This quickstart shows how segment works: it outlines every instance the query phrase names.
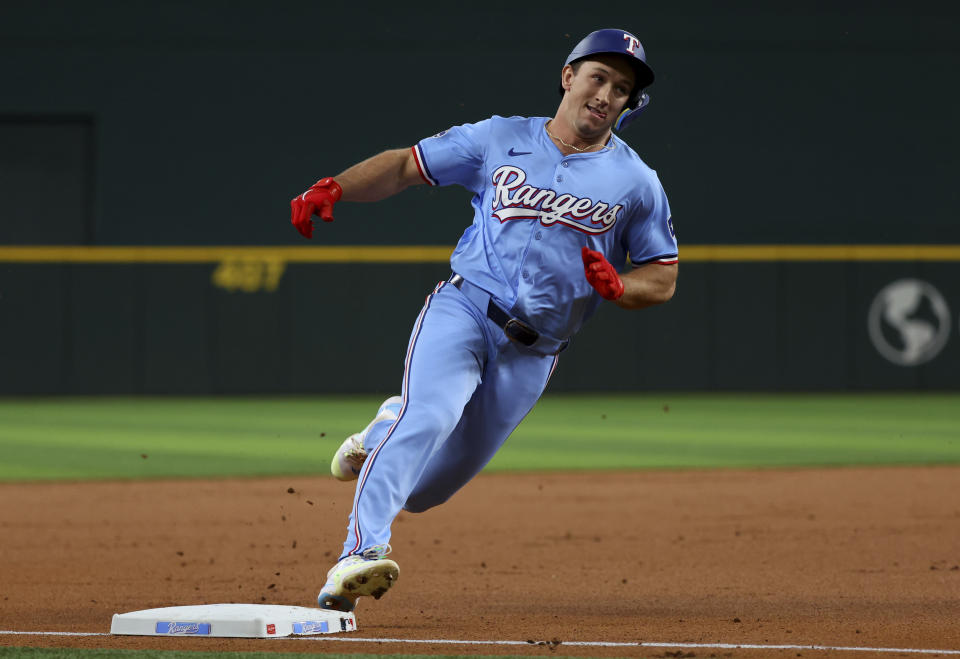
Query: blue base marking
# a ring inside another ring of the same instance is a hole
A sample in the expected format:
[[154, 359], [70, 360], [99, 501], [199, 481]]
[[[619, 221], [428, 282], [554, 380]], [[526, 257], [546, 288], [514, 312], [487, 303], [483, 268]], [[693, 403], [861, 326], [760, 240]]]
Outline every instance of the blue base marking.
[[306, 621], [304, 622], [296, 622], [292, 624], [294, 634], [328, 633], [329, 629], [327, 621]]
[[157, 622], [155, 630], [157, 634], [195, 635], [210, 635], [212, 626], [208, 623], [186, 622]]

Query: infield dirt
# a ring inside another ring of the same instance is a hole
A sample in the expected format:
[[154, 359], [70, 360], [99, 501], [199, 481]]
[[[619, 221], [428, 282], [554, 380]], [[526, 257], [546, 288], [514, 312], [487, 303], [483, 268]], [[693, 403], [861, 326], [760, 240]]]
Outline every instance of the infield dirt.
[[[669, 471], [556, 474], [483, 474], [443, 506], [419, 515], [401, 513], [391, 542], [401, 571], [398, 583], [381, 601], [362, 600], [357, 611], [359, 637], [533, 641], [521, 646], [408, 645], [328, 641], [118, 637], [0, 636], [0, 645], [248, 651], [627, 656], [797, 656], [798, 650], [696, 650], [578, 647], [563, 644], [572, 641], [738, 643], [960, 649], [960, 466], [924, 468]], [[315, 596], [344, 539], [354, 485], [319, 477], [251, 480], [0, 484], [0, 630], [109, 632], [112, 613], [175, 605], [238, 602], [315, 606]], [[842, 656], [826, 651], [803, 651], [802, 656]]]

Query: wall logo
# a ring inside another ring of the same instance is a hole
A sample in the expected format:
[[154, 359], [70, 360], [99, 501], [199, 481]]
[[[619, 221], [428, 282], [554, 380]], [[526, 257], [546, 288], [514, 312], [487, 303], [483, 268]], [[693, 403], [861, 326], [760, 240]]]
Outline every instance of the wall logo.
[[927, 282], [916, 279], [900, 279], [889, 284], [878, 293], [872, 302], [868, 315], [868, 325], [869, 335], [874, 346], [881, 355], [892, 363], [903, 366], [915, 366], [928, 362], [937, 356], [946, 344], [951, 330], [951, 314], [945, 299], [936, 288]]

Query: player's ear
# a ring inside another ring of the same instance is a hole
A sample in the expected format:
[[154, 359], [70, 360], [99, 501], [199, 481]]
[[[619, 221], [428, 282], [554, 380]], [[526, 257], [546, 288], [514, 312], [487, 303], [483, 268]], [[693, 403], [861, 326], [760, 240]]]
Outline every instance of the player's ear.
[[561, 72], [561, 88], [568, 92], [572, 86], [572, 80], [575, 74], [572, 65], [565, 65]]

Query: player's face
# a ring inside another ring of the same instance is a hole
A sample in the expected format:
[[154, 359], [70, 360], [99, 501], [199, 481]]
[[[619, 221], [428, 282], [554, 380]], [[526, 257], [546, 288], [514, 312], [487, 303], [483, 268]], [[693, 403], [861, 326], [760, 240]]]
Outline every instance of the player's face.
[[594, 59], [583, 60], [576, 71], [569, 65], [563, 68], [562, 84], [567, 91], [563, 101], [563, 114], [574, 131], [584, 138], [602, 135], [609, 131], [627, 102], [635, 82], [635, 73], [629, 63], [624, 59], [615, 55], [599, 55]]

